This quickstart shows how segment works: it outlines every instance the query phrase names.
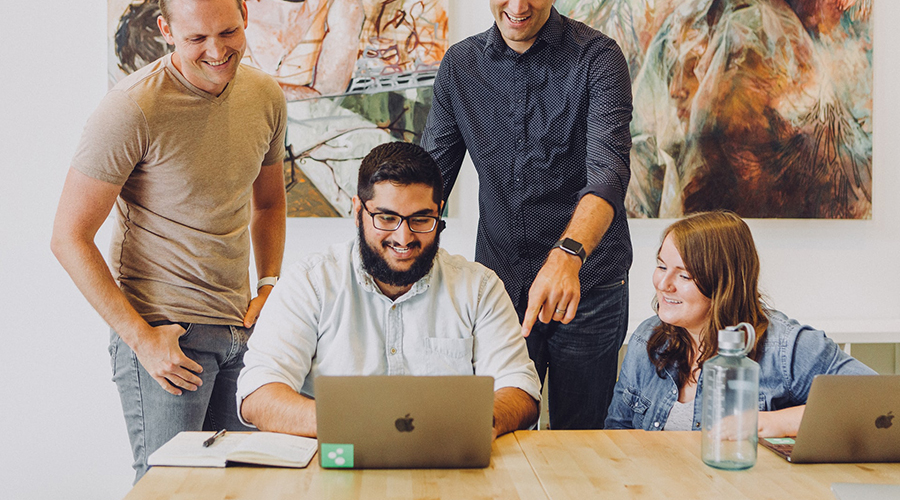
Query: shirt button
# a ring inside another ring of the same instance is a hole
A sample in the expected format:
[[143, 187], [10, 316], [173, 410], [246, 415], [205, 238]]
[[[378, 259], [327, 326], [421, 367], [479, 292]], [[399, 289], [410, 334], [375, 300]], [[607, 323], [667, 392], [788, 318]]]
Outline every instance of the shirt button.
[[672, 394], [675, 395], [673, 394], [677, 394], [677, 390], [672, 390]]
[[699, 428], [701, 426], [700, 422], [696, 422], [695, 425], [696, 428]]
[[396, 348], [391, 348], [390, 353], [392, 354], [396, 354], [397, 350]]
[[660, 422], [654, 422], [654, 427], [658, 428], [660, 424], [658, 423]]

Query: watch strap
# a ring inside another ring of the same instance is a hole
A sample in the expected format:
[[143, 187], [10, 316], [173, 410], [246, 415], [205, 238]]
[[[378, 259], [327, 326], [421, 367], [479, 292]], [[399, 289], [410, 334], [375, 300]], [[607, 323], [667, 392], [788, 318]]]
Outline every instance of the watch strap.
[[558, 248], [570, 254], [578, 256], [582, 263], [586, 260], [586, 253], [582, 244], [579, 242], [570, 238], [562, 238], [551, 248]]
[[258, 290], [264, 286], [275, 286], [278, 280], [278, 276], [270, 276], [268, 277], [264, 277], [258, 280], [256, 288]]

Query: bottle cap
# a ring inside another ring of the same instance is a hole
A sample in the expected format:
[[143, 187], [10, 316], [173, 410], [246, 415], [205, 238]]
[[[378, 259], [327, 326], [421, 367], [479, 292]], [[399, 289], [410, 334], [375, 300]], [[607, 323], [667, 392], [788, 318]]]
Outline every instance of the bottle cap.
[[734, 350], [743, 350], [745, 346], [744, 332], [733, 327], [726, 328], [728, 329], [719, 330], [718, 335], [718, 345], [719, 349]]

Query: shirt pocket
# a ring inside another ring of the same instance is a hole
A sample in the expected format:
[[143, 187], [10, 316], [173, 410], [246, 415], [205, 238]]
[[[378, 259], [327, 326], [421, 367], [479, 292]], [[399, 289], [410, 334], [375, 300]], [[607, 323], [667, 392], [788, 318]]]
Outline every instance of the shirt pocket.
[[553, 168], [559, 158], [568, 158], [576, 148], [583, 147], [583, 138], [586, 131], [583, 125], [579, 126], [575, 123], [584, 123], [585, 114], [579, 112], [578, 103], [574, 101], [578, 97], [564, 96], [558, 101], [542, 107], [539, 120], [543, 124], [540, 136], [528, 139], [539, 141], [540, 147], [536, 152], [541, 155], [536, 165], [539, 170], [559, 171]]
[[651, 405], [651, 401], [637, 392], [635, 389], [625, 388], [622, 396], [625, 404], [632, 412], [632, 424], [634, 429], [644, 429], [643, 421]]
[[424, 340], [424, 349], [426, 360], [424, 367], [427, 375], [474, 375], [473, 359], [473, 338], [449, 338], [427, 337]]

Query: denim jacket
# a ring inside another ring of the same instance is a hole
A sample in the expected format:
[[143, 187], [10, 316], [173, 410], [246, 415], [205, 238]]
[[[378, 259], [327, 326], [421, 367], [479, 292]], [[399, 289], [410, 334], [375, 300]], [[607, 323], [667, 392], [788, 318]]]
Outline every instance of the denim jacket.
[[[767, 310], [769, 322], [760, 363], [759, 411], [772, 411], [805, 404], [813, 377], [820, 374], [840, 374], [863, 375], [876, 374], [873, 370], [844, 352], [821, 331], [800, 324], [777, 311]], [[660, 378], [647, 353], [647, 343], [654, 327], [661, 323], [657, 316], [642, 323], [631, 337], [605, 424], [608, 429], [630, 429], [663, 430], [672, 407], [679, 397], [672, 367], [667, 368]], [[693, 430], [700, 430], [702, 384], [698, 382], [694, 404]]]

